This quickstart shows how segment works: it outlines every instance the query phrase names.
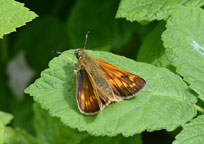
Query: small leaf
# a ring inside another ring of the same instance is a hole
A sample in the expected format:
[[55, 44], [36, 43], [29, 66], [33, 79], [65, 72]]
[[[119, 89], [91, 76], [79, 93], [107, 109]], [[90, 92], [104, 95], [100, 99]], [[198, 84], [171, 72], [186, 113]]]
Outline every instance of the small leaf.
[[11, 114], [0, 111], [0, 121], [4, 124], [2, 125], [6, 125], [9, 124], [12, 119], [13, 119], [13, 116]]
[[13, 0], [1, 0], [0, 3], [0, 38], [3, 38], [3, 35], [16, 31], [16, 28], [20, 27], [24, 25], [25, 25], [25, 23], [30, 21], [36, 17], [38, 16], [33, 12], [29, 10], [30, 9], [24, 7], [24, 4], [17, 2]]
[[9, 127], [6, 127], [5, 130], [5, 144], [39, 144], [36, 139], [29, 134], [25, 131], [19, 128], [15, 129], [15, 130]]
[[184, 80], [190, 84], [190, 88], [191, 88], [196, 92], [198, 93], [200, 98], [204, 101], [204, 12], [203, 10], [199, 8], [187, 7], [182, 7], [178, 10], [177, 10], [167, 22], [167, 30], [163, 33], [162, 38], [164, 42], [164, 44], [166, 48], [166, 52], [168, 57], [171, 62], [176, 68], [177, 73], [184, 77]]
[[161, 39], [161, 35], [162, 33], [165, 29], [165, 22], [160, 22], [152, 31], [145, 39], [142, 44], [142, 45], [139, 50], [137, 58], [138, 62], [139, 61], [150, 63], [155, 65], [158, 66], [164, 67], [168, 65], [169, 63], [169, 61], [168, 61], [164, 51], [165, 51], [165, 48], [163, 47], [163, 43]]
[[203, 144], [204, 140], [204, 115], [202, 115], [194, 119], [190, 122], [189, 123], [184, 125], [183, 128], [183, 130], [176, 136], [176, 140], [172, 143], [175, 144]]
[[164, 20], [168, 18], [175, 9], [182, 5], [186, 5], [198, 7], [202, 6], [204, 3], [204, 1], [202, 0], [159, 0], [121, 0], [116, 16], [116, 18], [125, 18], [130, 21], [147, 21], [160, 20]]
[[68, 18], [68, 31], [71, 47], [74, 48], [83, 47], [85, 35], [86, 31], [90, 31], [89, 37], [88, 39], [87, 48], [94, 49], [98, 47], [101, 47], [105, 45], [109, 45], [114, 49], [118, 49], [125, 45], [131, 37], [133, 31], [132, 31], [130, 27], [130, 23], [121, 20], [117, 20], [114, 18], [119, 2], [119, 0], [109, 1], [111, 0], [85, 0], [87, 1], [82, 0], [78, 0], [73, 7], [71, 12]]
[[33, 96], [35, 101], [39, 102], [44, 109], [49, 109], [50, 115], [60, 117], [63, 123], [73, 128], [78, 128], [79, 131], [86, 131], [93, 135], [105, 135], [114, 136], [121, 133], [126, 136], [130, 136], [145, 130], [150, 131], [162, 129], [166, 129], [170, 131], [192, 119], [196, 114], [196, 110], [192, 104], [196, 102], [196, 98], [188, 90], [187, 85], [183, 82], [181, 78], [164, 68], [157, 68], [149, 64], [139, 63], [121, 56], [119, 56], [106, 52], [96, 52], [85, 50], [90, 56], [101, 58], [108, 62], [125, 70], [139, 75], [145, 79], [147, 83], [146, 87], [135, 97], [129, 100], [125, 100], [117, 103], [113, 103], [110, 105], [97, 115], [91, 116], [85, 116], [79, 112], [76, 101], [76, 92], [75, 88], [70, 91], [68, 91], [72, 86], [75, 81], [73, 77], [74, 64], [77, 60], [72, 53], [75, 51], [71, 50], [66, 52], [49, 62], [49, 68], [45, 70], [41, 73], [41, 77], [26, 89], [25, 92]]
[[0, 144], [3, 144], [4, 142], [4, 126], [2, 122], [1, 121], [0, 119]]
[[40, 142], [40, 143], [45, 144], [77, 144], [82, 140], [88, 136], [87, 133], [80, 133], [76, 130], [70, 128], [63, 125], [59, 119], [55, 117], [51, 117], [46, 110], [42, 110], [39, 105], [36, 104], [33, 106], [35, 115], [34, 124], [36, 135]]

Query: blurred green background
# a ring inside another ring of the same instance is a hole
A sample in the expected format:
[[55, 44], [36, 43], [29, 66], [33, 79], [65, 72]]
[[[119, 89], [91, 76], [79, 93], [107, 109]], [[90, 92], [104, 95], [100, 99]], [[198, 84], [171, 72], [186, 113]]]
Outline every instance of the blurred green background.
[[[24, 26], [16, 30], [18, 31], [3, 37], [5, 38], [0, 40], [0, 110], [3, 111], [8, 112], [14, 115], [14, 118], [9, 126], [23, 128], [30, 133], [34, 135], [33, 121], [34, 117], [32, 105], [33, 105], [33, 99], [29, 95], [25, 95], [23, 91], [27, 86], [40, 76], [41, 71], [48, 67], [48, 62], [57, 55], [51, 53], [52, 50], [61, 51], [69, 49], [75, 49], [83, 46], [86, 32], [90, 31], [86, 49], [109, 51], [116, 54], [125, 56], [134, 60], [137, 60], [138, 52], [145, 38], [159, 25], [160, 31], [164, 31], [164, 23], [160, 24], [157, 20], [150, 23], [144, 22], [140, 23], [134, 22], [129, 22], [124, 19], [115, 19], [115, 17], [120, 0], [76, 0], [78, 1], [70, 0], [29, 0], [17, 0], [20, 2], [24, 3], [26, 7], [35, 12], [39, 17], [28, 23]], [[160, 131], [149, 133], [146, 132], [142, 133], [142, 139], [144, 144], [155, 143], [167, 144], [173, 142], [175, 134]]]

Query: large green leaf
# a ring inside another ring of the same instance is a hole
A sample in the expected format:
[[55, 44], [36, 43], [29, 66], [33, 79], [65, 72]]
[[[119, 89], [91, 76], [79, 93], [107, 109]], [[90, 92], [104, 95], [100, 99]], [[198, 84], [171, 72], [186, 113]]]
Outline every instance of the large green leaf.
[[162, 33], [165, 29], [165, 22], [160, 22], [152, 31], [144, 40], [140, 48], [138, 53], [137, 60], [140, 61], [149, 63], [153, 64], [157, 66], [167, 66], [169, 63], [165, 54], [165, 48], [163, 47], [163, 43], [161, 39], [161, 35]]
[[172, 143], [175, 144], [203, 144], [204, 140], [204, 115], [202, 115], [194, 119], [189, 123], [185, 125], [184, 126], [182, 131], [176, 136], [176, 140]]
[[0, 119], [4, 126], [5, 125], [6, 125], [10, 123], [10, 122], [13, 118], [13, 116], [11, 114], [0, 111]]
[[111, 104], [100, 113], [94, 116], [85, 116], [79, 112], [76, 102], [76, 95], [75, 88], [70, 91], [68, 91], [72, 86], [75, 81], [73, 77], [74, 63], [77, 61], [73, 54], [74, 50], [66, 51], [65, 53], [49, 62], [49, 68], [45, 70], [41, 73], [41, 77], [26, 89], [25, 92], [33, 96], [35, 101], [39, 102], [43, 108], [48, 109], [51, 115], [54, 116], [60, 117], [63, 123], [73, 128], [78, 128], [79, 131], [87, 131], [93, 135], [106, 135], [113, 136], [121, 133], [126, 136], [130, 136], [136, 133], [140, 133], [145, 130], [150, 131], [162, 129], [166, 129], [169, 131], [173, 130], [177, 127], [184, 124], [196, 115], [196, 110], [192, 104], [196, 103], [196, 98], [189, 92], [187, 86], [180, 77], [176, 75], [164, 68], [157, 68], [152, 65], [143, 63], [139, 63], [121, 56], [119, 56], [106, 52], [99, 52], [87, 51], [88, 54], [95, 57], [101, 58], [123, 69], [141, 76], [147, 81], [146, 87], [134, 98]]
[[16, 28], [25, 25], [25, 23], [30, 21], [36, 17], [38, 16], [33, 12], [29, 11], [29, 9], [24, 7], [24, 4], [17, 2], [13, 0], [1, 0], [0, 3], [0, 38], [4, 37], [3, 36], [3, 35], [16, 31]]
[[202, 0], [121, 0], [116, 16], [116, 18], [125, 18], [130, 21], [146, 21], [159, 20], [166, 19], [170, 16], [172, 12], [180, 6], [183, 5], [193, 6], [198, 7], [203, 5], [204, 3], [204, 1]]
[[87, 1], [82, 0], [78, 0], [73, 7], [73, 8], [68, 18], [68, 32], [71, 46], [74, 48], [83, 47], [86, 32], [89, 31], [91, 32], [88, 39], [87, 48], [91, 48], [91, 49], [104, 46], [105, 45], [110, 45], [113, 49], [117, 49], [126, 44], [129, 39], [130, 39], [132, 32], [131, 28], [130, 27], [130, 23], [126, 22], [127, 21], [117, 20], [115, 18], [115, 13], [116, 13], [119, 2], [119, 0], [109, 1], [111, 0], [85, 0]]
[[82, 140], [88, 136], [88, 134], [86, 133], [80, 133], [76, 130], [70, 128], [63, 125], [59, 119], [55, 117], [51, 117], [46, 110], [42, 110], [39, 105], [35, 104], [33, 108], [34, 108], [35, 115], [34, 124], [36, 135], [40, 142], [40, 143], [45, 144], [77, 144]]
[[200, 98], [204, 101], [204, 12], [202, 9], [198, 8], [186, 7], [182, 7], [173, 14], [171, 18], [167, 21], [167, 30], [163, 33], [162, 38], [164, 42], [164, 44], [166, 48], [166, 52], [168, 57], [171, 61], [173, 65], [177, 68], [177, 72], [182, 76], [183, 76], [185, 81], [189, 83], [191, 88], [196, 92], [198, 93]]

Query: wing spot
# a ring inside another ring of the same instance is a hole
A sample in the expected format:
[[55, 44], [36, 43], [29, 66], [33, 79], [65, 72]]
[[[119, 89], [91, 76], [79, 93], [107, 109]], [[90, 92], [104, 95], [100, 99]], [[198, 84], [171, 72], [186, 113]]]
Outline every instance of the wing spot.
[[81, 94], [81, 99], [84, 100], [84, 93]]
[[123, 86], [123, 85], [120, 80], [116, 79], [113, 80], [117, 83], [117, 84], [119, 87]]
[[118, 73], [114, 73], [116, 77], [121, 77], [122, 75]]
[[88, 100], [86, 103], [86, 106], [89, 106], [90, 104], [90, 102]]
[[123, 80], [122, 82], [125, 87], [128, 87], [127, 82], [126, 84]]
[[136, 87], [132, 84], [130, 84], [130, 86], [131, 88]]
[[134, 86], [136, 86], [136, 84], [134, 83], [131, 84]]
[[129, 78], [132, 82], [133, 81], [135, 80], [135, 76], [134, 75], [130, 75]]
[[93, 102], [94, 102], [93, 97], [90, 97], [90, 101]]

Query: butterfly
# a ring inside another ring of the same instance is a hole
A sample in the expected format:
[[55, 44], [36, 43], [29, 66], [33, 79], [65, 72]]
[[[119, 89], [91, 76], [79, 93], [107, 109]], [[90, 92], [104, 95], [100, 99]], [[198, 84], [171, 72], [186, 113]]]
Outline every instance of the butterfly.
[[76, 97], [77, 103], [79, 110], [82, 114], [88, 115], [92, 115], [96, 114], [100, 112], [107, 106], [112, 102], [117, 102], [122, 100], [131, 98], [137, 94], [146, 84], [146, 82], [143, 78], [139, 76], [126, 71], [115, 66], [103, 60], [98, 58], [94, 58], [88, 55], [84, 50], [88, 36], [87, 32], [85, 41], [84, 48], [80, 48], [75, 51], [75, 55], [78, 60], [79, 61], [75, 64], [76, 70], [73, 71], [76, 77]]

